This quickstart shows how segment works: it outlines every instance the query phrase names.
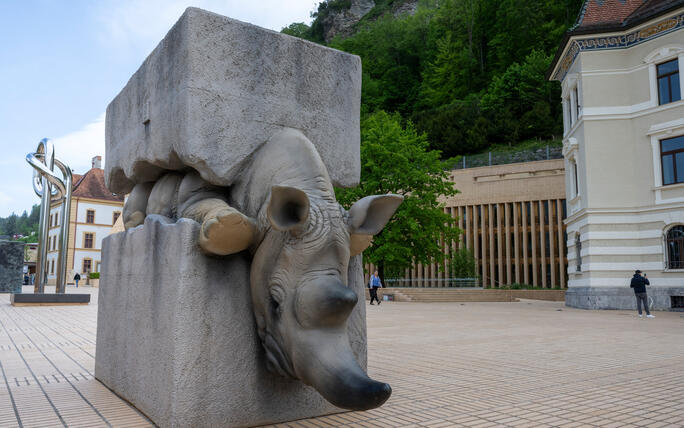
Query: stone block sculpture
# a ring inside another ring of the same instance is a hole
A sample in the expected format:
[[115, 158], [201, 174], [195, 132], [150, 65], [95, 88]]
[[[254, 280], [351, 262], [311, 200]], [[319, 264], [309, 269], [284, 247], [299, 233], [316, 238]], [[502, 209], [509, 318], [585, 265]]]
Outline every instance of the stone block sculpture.
[[365, 196], [346, 211], [336, 202], [333, 185], [355, 185], [359, 178], [359, 122], [360, 58], [190, 7], [107, 109], [107, 184], [113, 192], [130, 192], [123, 214], [126, 231], [104, 239], [95, 376], [162, 426], [240, 426], [270, 423], [330, 413], [341, 408], [359, 410], [380, 406], [392, 394], [388, 384], [370, 379], [365, 372], [366, 333], [360, 254], [390, 219], [403, 199], [397, 195]]

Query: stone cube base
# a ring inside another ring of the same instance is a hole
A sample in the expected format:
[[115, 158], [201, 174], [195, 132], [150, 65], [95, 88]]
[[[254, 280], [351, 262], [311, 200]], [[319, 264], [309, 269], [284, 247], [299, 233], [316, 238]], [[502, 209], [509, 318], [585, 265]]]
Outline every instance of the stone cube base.
[[220, 186], [229, 186], [240, 175], [249, 156], [278, 131], [286, 127], [298, 129], [315, 145], [335, 185], [346, 187], [358, 185], [360, 175], [360, 123], [361, 59], [357, 56], [195, 8], [188, 8], [108, 107], [106, 113], [106, 154], [105, 179], [109, 190], [122, 194], [130, 192], [134, 184], [157, 179], [166, 170], [187, 170], [187, 166], [196, 169], [205, 180]]
[[[636, 310], [636, 299], [632, 288], [626, 286], [624, 287], [571, 287], [566, 291], [565, 298], [566, 306], [584, 309], [605, 309], [628, 310]], [[672, 310], [677, 308], [671, 308], [671, 296], [684, 296], [684, 286], [680, 287], [658, 287], [652, 286], [647, 288], [647, 295], [653, 299], [653, 310]]]
[[[285, 379], [267, 371], [264, 353], [257, 334], [252, 308], [249, 284], [249, 259], [247, 253], [222, 258], [205, 256], [201, 253], [196, 240], [199, 224], [186, 218], [173, 223], [163, 217], [152, 215], [146, 218], [144, 226], [111, 235], [103, 241], [101, 278], [100, 283], [95, 376], [108, 387], [135, 406], [160, 427], [227, 427], [260, 425], [322, 415], [342, 411], [330, 404], [313, 389], [298, 381]], [[350, 341], [361, 367], [366, 368], [366, 334], [364, 301], [361, 297], [349, 320]], [[356, 257], [350, 262], [350, 285], [359, 295], [363, 290], [361, 257]]]

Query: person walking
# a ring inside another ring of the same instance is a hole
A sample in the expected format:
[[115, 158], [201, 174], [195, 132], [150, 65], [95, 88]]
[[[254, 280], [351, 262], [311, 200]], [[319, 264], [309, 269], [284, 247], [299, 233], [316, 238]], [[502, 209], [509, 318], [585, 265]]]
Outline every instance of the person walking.
[[638, 313], [640, 318], [642, 317], [642, 302], [648, 318], [655, 318], [655, 316], [650, 314], [646, 290], [646, 286], [651, 284], [650, 283], [645, 274], [642, 274], [641, 270], [636, 270], [631, 280], [630, 287], [634, 289], [635, 297], [636, 295]]
[[370, 295], [371, 297], [370, 304], [373, 305], [373, 300], [377, 300], [379, 306], [381, 302], [378, 297], [377, 292], [378, 288], [382, 286], [380, 279], [378, 275], [378, 271], [375, 271], [371, 277], [369, 283]]
[[74, 277], [75, 284], [78, 289], [78, 282], [81, 278], [79, 273], [77, 272]]

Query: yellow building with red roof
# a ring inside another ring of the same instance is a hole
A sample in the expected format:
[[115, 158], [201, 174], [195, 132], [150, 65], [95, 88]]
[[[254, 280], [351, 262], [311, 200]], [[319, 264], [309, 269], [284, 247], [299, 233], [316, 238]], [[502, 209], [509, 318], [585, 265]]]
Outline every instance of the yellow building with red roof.
[[[69, 238], [67, 254], [67, 283], [73, 283], [74, 276], [78, 271], [84, 284], [88, 272], [100, 272], [102, 240], [111, 233], [113, 226], [123, 211], [124, 195], [115, 195], [107, 189], [104, 182], [104, 172], [101, 166], [101, 156], [97, 156], [92, 159], [92, 168], [82, 175], [73, 174], [74, 187], [71, 204], [71, 213], [69, 221]], [[47, 268], [49, 283], [54, 285], [58, 268], [59, 230], [61, 223], [61, 202], [51, 205], [49, 221]]]

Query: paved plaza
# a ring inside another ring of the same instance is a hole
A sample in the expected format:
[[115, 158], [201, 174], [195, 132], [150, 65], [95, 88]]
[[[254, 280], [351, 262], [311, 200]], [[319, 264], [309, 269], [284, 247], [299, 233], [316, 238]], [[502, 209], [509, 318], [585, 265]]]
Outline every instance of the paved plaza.
[[[684, 313], [656, 312], [656, 319], [640, 319], [629, 311], [586, 311], [567, 308], [557, 302], [523, 301], [514, 303], [389, 303], [368, 307], [369, 337], [369, 375], [392, 385], [394, 394], [382, 408], [364, 412], [347, 413], [277, 425], [284, 427], [322, 427], [345, 426], [391, 427], [418, 426], [440, 427], [475, 426], [656, 427], [684, 426]], [[99, 426], [127, 427], [152, 426], [146, 418], [95, 380], [93, 374], [96, 332], [97, 290], [82, 288], [95, 293], [89, 306], [10, 307], [8, 295], [0, 295], [0, 427]]]

